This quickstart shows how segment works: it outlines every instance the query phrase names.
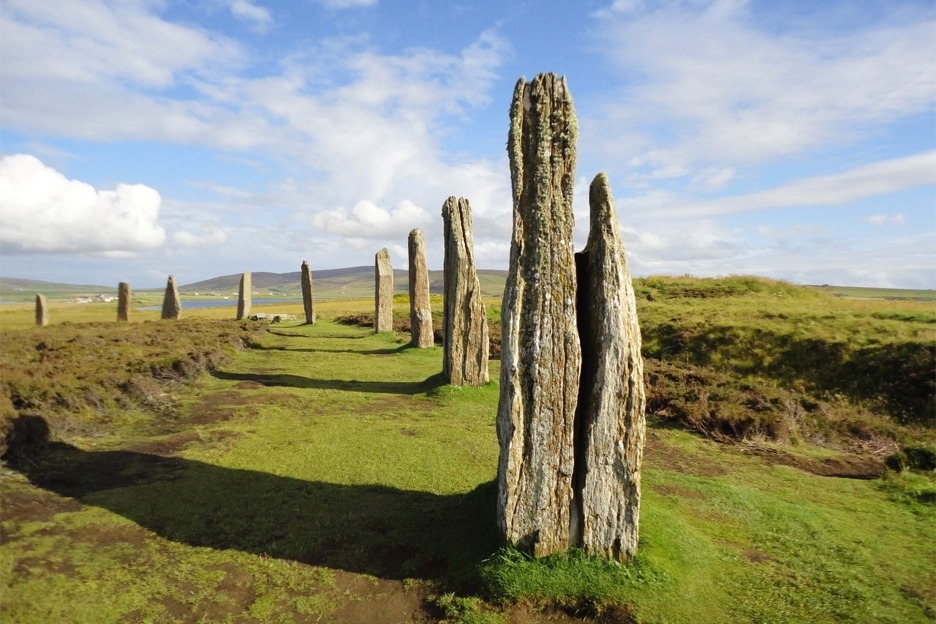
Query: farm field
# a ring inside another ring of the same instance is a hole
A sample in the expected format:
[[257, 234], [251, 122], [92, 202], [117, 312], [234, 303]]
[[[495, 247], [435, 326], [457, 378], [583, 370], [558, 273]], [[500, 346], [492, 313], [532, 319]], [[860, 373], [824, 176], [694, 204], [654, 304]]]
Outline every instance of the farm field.
[[[330, 301], [317, 305], [318, 324], [237, 322], [225, 308], [191, 310], [178, 322], [157, 321], [158, 312], [134, 313], [134, 323], [114, 324], [115, 306], [55, 304], [52, 326], [35, 329], [30, 306], [0, 308], [0, 409], [7, 424], [17, 417], [30, 425], [0, 471], [0, 618], [4, 622], [461, 622], [465, 623], [930, 622], [936, 617], [936, 498], [933, 415], [936, 311], [930, 301], [844, 300], [819, 291], [758, 279], [649, 278], [635, 281], [647, 363], [649, 422], [644, 464], [640, 551], [628, 567], [572, 555], [536, 560], [499, 545], [494, 524], [498, 361], [491, 361], [491, 383], [481, 388], [454, 388], [441, 380], [441, 348], [410, 350], [405, 332], [377, 335], [361, 324], [374, 307], [369, 300]], [[302, 316], [300, 303], [254, 308]], [[490, 298], [488, 314], [496, 327], [500, 300]], [[405, 297], [398, 299], [395, 316], [407, 316]]]

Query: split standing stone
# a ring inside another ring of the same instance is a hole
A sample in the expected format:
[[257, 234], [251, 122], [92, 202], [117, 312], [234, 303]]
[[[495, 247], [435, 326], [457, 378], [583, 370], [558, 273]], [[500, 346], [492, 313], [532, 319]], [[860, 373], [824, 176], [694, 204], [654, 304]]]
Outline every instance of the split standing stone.
[[481, 299], [481, 293], [474, 260], [471, 210], [468, 201], [463, 198], [448, 197], [442, 208], [444, 227], [444, 310], [443, 314], [444, 332], [443, 373], [452, 385], [481, 385], [489, 381], [488, 365], [489, 339], [485, 307]]
[[590, 186], [590, 232], [586, 248], [576, 255], [578, 286], [577, 312], [582, 351], [582, 367], [576, 426], [576, 455], [572, 541], [586, 552], [624, 561], [633, 556], [637, 550], [640, 497], [640, 471], [645, 434], [645, 396], [640, 332], [633, 289], [608, 180], [604, 174], [598, 174]]
[[541, 556], [567, 550], [571, 545], [570, 532], [574, 459], [573, 437], [581, 361], [580, 343], [576, 325], [576, 281], [573, 248], [573, 217], [572, 200], [576, 153], [577, 123], [571, 96], [564, 78], [542, 73], [528, 83], [522, 77], [516, 85], [511, 106], [508, 145], [513, 197], [513, 228], [508, 275], [502, 305], [502, 349], [497, 431], [500, 445], [497, 518], [504, 540]]
[[386, 248], [382, 248], [375, 256], [375, 314], [374, 323], [376, 332], [388, 332], [393, 330], [392, 321], [393, 277], [393, 272], [389, 252]]
[[175, 320], [180, 318], [181, 308], [181, 302], [174, 278], [171, 274], [168, 279], [165, 291], [161, 315], [161, 319]]
[[301, 288], [302, 292], [305, 317], [306, 324], [314, 324], [316, 321], [316, 316], [314, 308], [314, 292], [311, 272], [307, 261], [303, 261], [301, 267]]
[[49, 324], [48, 305], [45, 295], [37, 293], [35, 300], [35, 324], [38, 326], [46, 326]]
[[118, 286], [118, 295], [117, 318], [117, 322], [128, 322], [130, 317], [131, 295], [131, 289], [129, 283], [125, 282], [120, 282]]
[[250, 315], [252, 304], [252, 277], [250, 272], [244, 272], [240, 280], [238, 296], [237, 316], [236, 317], [237, 320], [242, 320]]
[[411, 231], [408, 238], [409, 284], [411, 344], [416, 348], [428, 348], [434, 346], [434, 338], [429, 293], [429, 282], [425, 251], [425, 243], [422, 231], [417, 228]]

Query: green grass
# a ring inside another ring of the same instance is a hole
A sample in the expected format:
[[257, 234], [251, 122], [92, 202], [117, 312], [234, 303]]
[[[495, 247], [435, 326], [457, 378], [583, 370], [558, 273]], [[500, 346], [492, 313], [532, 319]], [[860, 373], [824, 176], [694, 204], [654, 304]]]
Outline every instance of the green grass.
[[[287, 321], [248, 339], [253, 348], [225, 353], [208, 374], [160, 385], [173, 409], [164, 413], [140, 408], [122, 415], [100, 394], [101, 407], [86, 403], [82, 411], [96, 428], [63, 430], [44, 455], [0, 472], [3, 503], [0, 579], [3, 622], [235, 621], [240, 622], [366, 621], [425, 606], [424, 616], [451, 622], [495, 624], [522, 618], [534, 623], [569, 614], [600, 621], [685, 622], [928, 622], [936, 615], [936, 541], [936, 481], [932, 473], [907, 471], [869, 480], [825, 477], [775, 461], [781, 455], [799, 465], [847, 457], [828, 445], [719, 444], [653, 417], [645, 450], [640, 545], [637, 558], [626, 567], [573, 553], [536, 560], [498, 543], [494, 519], [497, 386], [453, 388], [440, 380], [441, 349], [408, 349], [405, 334], [374, 334], [370, 329], [331, 323], [335, 316], [368, 312], [370, 302], [336, 302], [320, 309], [321, 322], [313, 326]], [[180, 323], [82, 324], [3, 330], [4, 356], [17, 344], [44, 341], [62, 354], [85, 340], [104, 341], [132, 330], [141, 340], [139, 351], [118, 353], [103, 345], [95, 350], [109, 365], [51, 368], [42, 376], [48, 383], [63, 377], [73, 400], [84, 371], [100, 374], [154, 358], [143, 343], [175, 327], [180, 343], [160, 342], [167, 363], [207, 348], [185, 336], [240, 331], [240, 324], [206, 311], [205, 317]], [[693, 324], [692, 311], [724, 323], [767, 308], [756, 284], [724, 296], [672, 298], [675, 312]], [[731, 388], [766, 402], [801, 396], [760, 390], [733, 371], [665, 361], [702, 379], [694, 388]], [[665, 314], [666, 289], [658, 285], [652, 306], [648, 326]], [[873, 319], [863, 331], [890, 340], [868, 308], [855, 309]], [[2, 360], [4, 380], [20, 360]], [[811, 309], [805, 295], [787, 311]], [[34, 411], [51, 414], [52, 400]], [[817, 322], [817, 333], [838, 331]]]

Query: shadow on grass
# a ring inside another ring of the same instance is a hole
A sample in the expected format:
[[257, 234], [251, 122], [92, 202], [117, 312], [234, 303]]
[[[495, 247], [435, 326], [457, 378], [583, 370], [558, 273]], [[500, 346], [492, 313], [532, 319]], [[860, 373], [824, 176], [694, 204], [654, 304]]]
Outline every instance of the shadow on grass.
[[456, 590], [477, 588], [479, 564], [498, 548], [494, 516], [496, 492], [495, 482], [484, 483], [468, 494], [440, 495], [418, 491], [407, 491], [380, 485], [343, 485], [283, 477], [256, 471], [226, 468], [187, 459], [128, 451], [86, 452], [64, 443], [51, 443], [38, 460], [17, 466], [35, 485], [121, 515], [164, 538], [193, 546], [236, 550], [389, 579], [417, 578], [435, 581]]
[[309, 348], [295, 348], [287, 346], [275, 346], [257, 345], [251, 346], [251, 349], [265, 351], [281, 351], [295, 353], [344, 353], [364, 355], [394, 355], [406, 350], [413, 348], [411, 344], [405, 344], [400, 346], [391, 348], [365, 349], [331, 349]]
[[393, 381], [370, 381], [348, 380], [316, 379], [297, 375], [280, 374], [241, 373], [216, 370], [211, 373], [216, 378], [235, 381], [250, 381], [267, 386], [350, 391], [351, 392], [388, 393], [412, 395], [425, 393], [448, 383], [442, 373], [435, 374], [422, 381], [411, 382]]

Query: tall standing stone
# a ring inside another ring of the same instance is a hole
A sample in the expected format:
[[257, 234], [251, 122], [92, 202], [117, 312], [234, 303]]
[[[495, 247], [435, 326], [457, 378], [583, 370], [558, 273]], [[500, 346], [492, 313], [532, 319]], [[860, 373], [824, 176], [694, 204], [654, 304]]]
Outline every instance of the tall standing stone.
[[48, 305], [45, 295], [37, 293], [35, 299], [35, 324], [38, 326], [46, 326], [49, 324]]
[[604, 174], [598, 174], [590, 186], [590, 232], [586, 248], [576, 255], [578, 286], [578, 324], [583, 358], [576, 422], [576, 449], [572, 540], [587, 552], [618, 560], [631, 558], [637, 550], [640, 497], [640, 470], [645, 433], [645, 396], [640, 332], [633, 289], [608, 180]]
[[176, 320], [180, 318], [181, 308], [181, 302], [174, 278], [171, 274], [168, 279], [165, 291], [161, 314], [162, 319]]
[[125, 282], [120, 282], [118, 286], [118, 296], [117, 317], [117, 321], [122, 322], [128, 322], [130, 317], [131, 295], [131, 289], [129, 283]]
[[301, 266], [301, 288], [302, 292], [305, 317], [306, 324], [314, 324], [316, 321], [316, 316], [314, 308], [314, 292], [311, 272], [308, 263], [304, 260]]
[[429, 282], [425, 251], [425, 243], [422, 231], [417, 228], [411, 231], [408, 238], [409, 285], [411, 341], [412, 346], [419, 348], [428, 348], [434, 346], [434, 338], [429, 293]]
[[497, 428], [499, 447], [497, 523], [506, 541], [531, 550], [537, 557], [569, 549], [574, 459], [574, 427], [581, 359], [580, 344], [576, 324], [576, 292], [572, 201], [576, 151], [577, 125], [572, 99], [564, 78], [542, 73], [528, 83], [522, 77], [516, 85], [511, 106], [508, 145], [513, 197], [513, 229], [508, 277], [503, 298], [501, 370]]
[[237, 311], [236, 319], [241, 320], [250, 315], [252, 304], [252, 277], [250, 272], [244, 272], [241, 277], [239, 285]]
[[481, 299], [480, 283], [477, 276], [474, 258], [471, 210], [468, 201], [462, 198], [449, 197], [444, 203], [442, 211], [444, 226], [444, 310], [443, 314], [444, 334], [443, 373], [453, 385], [482, 385], [489, 380], [488, 366], [489, 340], [485, 306]]
[[375, 315], [374, 324], [376, 333], [393, 331], [392, 320], [393, 278], [393, 272], [389, 252], [386, 248], [382, 248], [375, 256]]

